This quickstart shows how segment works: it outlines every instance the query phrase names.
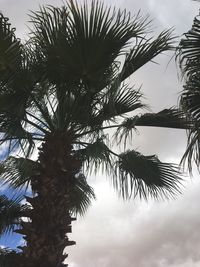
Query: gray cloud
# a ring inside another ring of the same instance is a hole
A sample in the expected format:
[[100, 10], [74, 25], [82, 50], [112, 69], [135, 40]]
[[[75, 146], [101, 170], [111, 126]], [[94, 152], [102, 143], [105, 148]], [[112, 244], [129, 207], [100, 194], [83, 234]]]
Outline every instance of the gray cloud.
[[199, 209], [200, 191], [199, 182], [195, 185], [189, 185], [183, 196], [174, 201], [159, 203], [152, 202], [148, 203], [137, 201], [126, 203], [118, 200], [109, 190], [104, 183], [96, 185], [98, 194], [99, 201], [93, 205], [84, 219], [74, 225], [74, 232], [72, 235], [78, 242], [77, 246], [70, 250], [71, 251], [70, 261], [78, 267], [90, 267], [94, 266], [98, 267], [119, 266], [127, 267], [131, 266], [144, 267], [173, 267], [177, 266], [184, 267], [195, 267], [200, 261], [200, 254], [199, 250], [200, 240], [200, 234], [198, 230], [200, 226], [200, 213]]

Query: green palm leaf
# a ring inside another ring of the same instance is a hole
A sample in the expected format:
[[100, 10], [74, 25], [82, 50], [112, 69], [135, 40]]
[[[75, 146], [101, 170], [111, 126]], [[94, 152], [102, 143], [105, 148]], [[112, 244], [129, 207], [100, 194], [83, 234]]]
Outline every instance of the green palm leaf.
[[96, 173], [98, 169], [99, 170], [100, 165], [102, 167], [102, 171], [106, 171], [109, 173], [112, 168], [112, 155], [110, 150], [102, 138], [101, 139], [97, 139], [95, 142], [91, 143], [83, 143], [81, 144], [85, 144], [85, 148], [80, 149], [76, 152], [78, 153], [80, 158], [84, 161], [85, 165], [83, 168], [84, 168], [86, 172], [94, 170]]
[[21, 221], [22, 213], [25, 208], [25, 206], [22, 206], [20, 203], [23, 198], [21, 197], [14, 198], [12, 199], [8, 199], [5, 195], [1, 195], [0, 198], [0, 234], [9, 233], [13, 232]]
[[132, 136], [132, 132], [135, 131], [138, 126], [157, 127], [171, 128], [178, 129], [188, 129], [193, 128], [193, 123], [191, 119], [186, 117], [185, 113], [176, 109], [172, 108], [170, 109], [165, 109], [157, 113], [146, 113], [139, 116], [130, 117], [124, 120], [120, 126], [118, 128], [115, 134], [115, 135], [118, 139], [119, 136], [121, 142], [121, 138], [125, 138], [125, 143], [127, 138]]
[[84, 175], [83, 174], [79, 174], [79, 175], [72, 183], [72, 188], [73, 188], [70, 195], [71, 211], [76, 214], [84, 215], [90, 205], [91, 205], [93, 199], [94, 201], [95, 199], [95, 195], [93, 190], [92, 187], [89, 186]]
[[200, 158], [200, 135], [199, 131], [200, 127], [200, 92], [199, 88], [200, 82], [200, 72], [199, 68], [200, 60], [200, 20], [198, 15], [194, 20], [191, 30], [189, 30], [179, 44], [177, 57], [179, 58], [180, 67], [184, 76], [185, 74], [186, 80], [181, 96], [179, 103], [180, 107], [186, 115], [188, 119], [193, 122], [193, 126], [188, 131], [188, 141], [186, 150], [182, 158], [182, 163], [185, 165], [186, 161], [190, 172], [192, 172], [192, 166], [194, 161], [199, 168]]
[[5, 82], [7, 78], [7, 76], [10, 72], [14, 75], [13, 71], [17, 68], [18, 68], [19, 60], [18, 62], [21, 52], [20, 43], [18, 39], [16, 38], [14, 33], [15, 29], [10, 27], [11, 26], [7, 18], [0, 14], [0, 80], [1, 82]]
[[139, 15], [131, 19], [130, 14], [125, 12], [116, 12], [104, 7], [104, 4], [98, 1], [92, 1], [90, 11], [86, 2], [82, 7], [78, 7], [77, 3], [70, 0], [68, 6], [60, 9], [51, 7], [32, 14], [32, 21], [34, 25], [33, 37], [36, 43], [41, 49], [41, 53], [45, 56], [45, 67], [48, 71], [47, 76], [54, 82], [58, 83], [61, 79], [65, 79], [67, 83], [81, 80], [90, 87], [99, 87], [98, 84], [102, 84], [99, 90], [106, 86], [107, 82], [110, 82], [110, 75], [115, 67], [115, 60], [119, 55], [124, 47], [132, 37], [137, 37], [143, 33], [148, 23], [145, 19], [141, 19]]
[[191, 30], [190, 30], [186, 33], [185, 34], [185, 38], [182, 39], [179, 45], [178, 50], [178, 55], [181, 69], [182, 69], [184, 73], [188, 75], [192, 75], [199, 71], [200, 55], [200, 21], [199, 17], [195, 17]]
[[127, 55], [121, 72], [122, 80], [124, 80], [130, 76], [130, 75], [143, 66], [147, 63], [152, 61], [154, 57], [155, 57], [161, 53], [169, 50], [173, 49], [173, 46], [172, 46], [174, 39], [171, 34], [172, 32], [171, 30], [167, 30], [160, 33], [158, 37], [154, 40], [152, 40], [152, 38], [147, 40], [143, 39], [139, 40]]
[[147, 113], [142, 115], [137, 118], [135, 125], [138, 126], [143, 126], [162, 127], [168, 128], [183, 129], [188, 129], [192, 127], [192, 121], [186, 118], [185, 114], [181, 111], [174, 108], [169, 108], [171, 109], [165, 109], [157, 113]]
[[150, 196], [154, 198], [167, 197], [167, 198], [175, 195], [180, 192], [179, 187], [181, 181], [179, 169], [176, 165], [162, 162], [154, 155], [152, 156], [145, 156], [133, 150], [121, 154], [119, 159], [116, 163], [116, 175], [113, 179], [113, 184], [116, 189], [122, 197], [126, 199], [132, 197], [130, 196], [136, 197], [138, 194], [140, 198], [146, 199]]
[[200, 160], [200, 131], [199, 133], [200, 125], [200, 92], [199, 87], [200, 83], [199, 74], [191, 76], [190, 77], [184, 86], [184, 89], [182, 93], [180, 101], [180, 105], [183, 110], [190, 121], [191, 120], [193, 123], [193, 127], [189, 130], [188, 131], [188, 136], [187, 147], [185, 152], [182, 158], [182, 162], [185, 166], [186, 161], [190, 172], [192, 172], [192, 165], [193, 161], [194, 161], [199, 168]]
[[26, 158], [22, 158], [10, 157], [8, 159], [0, 163], [0, 177], [2, 180], [2, 184], [7, 184], [14, 188], [24, 188], [25, 185], [27, 189], [30, 183], [31, 179], [34, 175], [37, 169], [38, 165], [35, 161]]
[[[7, 184], [13, 188], [27, 189], [30, 184], [32, 178], [37, 173], [38, 163], [32, 160], [25, 158], [20, 158], [10, 157], [5, 161], [1, 162], [0, 167], [0, 176], [3, 184]], [[92, 199], [95, 199], [95, 195], [92, 188], [87, 184], [86, 179], [82, 173], [80, 175], [71, 181], [71, 190], [70, 194], [71, 206], [71, 211], [77, 214], [83, 215], [91, 203]], [[15, 199], [16, 204], [17, 206], [18, 201], [19, 200]], [[15, 213], [15, 209], [10, 209], [13, 210]], [[13, 207], [15, 208], [19, 206]], [[1, 198], [0, 203], [1, 205]]]
[[120, 86], [119, 84], [119, 88], [114, 87], [114, 89], [112, 88], [106, 96], [106, 99], [101, 110], [98, 113], [95, 119], [97, 121], [101, 120], [103, 123], [103, 121], [115, 119], [118, 116], [122, 116], [129, 112], [134, 111], [140, 108], [144, 108], [145, 106], [146, 105], [142, 104], [140, 100], [142, 95], [139, 91], [140, 90], [135, 90], [125, 85]]

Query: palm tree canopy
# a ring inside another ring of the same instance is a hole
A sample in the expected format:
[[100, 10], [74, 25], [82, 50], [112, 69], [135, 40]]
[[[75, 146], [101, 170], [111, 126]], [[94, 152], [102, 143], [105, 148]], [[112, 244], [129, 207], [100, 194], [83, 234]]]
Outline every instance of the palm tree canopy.
[[[107, 8], [100, 1], [92, 1], [89, 8], [86, 3], [79, 7], [76, 2], [70, 1], [66, 6], [59, 8], [49, 6], [31, 14], [31, 20], [32, 30], [26, 42], [22, 43], [16, 37], [13, 30], [5, 17], [1, 14], [0, 27], [0, 46], [2, 47], [0, 57], [0, 120], [1, 144], [5, 143], [10, 152], [20, 149], [25, 154], [25, 159], [10, 158], [4, 162], [6, 173], [1, 176], [16, 186], [20, 186], [29, 179], [31, 174], [27, 174], [21, 165], [32, 164], [29, 158], [34, 150], [46, 139], [64, 135], [73, 147], [73, 153], [84, 163], [82, 171], [76, 181], [76, 195], [86, 190], [86, 201], [82, 208], [89, 202], [93, 192], [87, 183], [83, 173], [88, 170], [91, 165], [96, 169], [100, 165], [109, 173], [117, 189], [125, 198], [135, 194], [130, 194], [134, 190], [132, 185], [136, 183], [136, 192], [145, 197], [150, 195], [154, 197], [165, 196], [178, 192], [177, 186], [180, 180], [177, 166], [162, 163], [154, 156], [144, 156], [132, 149], [121, 154], [114, 151], [105, 130], [112, 129], [116, 130], [115, 138], [124, 138], [138, 126], [153, 126], [179, 128], [189, 128], [190, 124], [181, 113], [173, 109], [165, 110], [157, 114], [153, 113], [127, 118], [128, 113], [134, 114], [137, 110], [147, 107], [141, 102], [142, 96], [140, 91], [127, 83], [127, 78], [159, 54], [172, 48], [173, 38], [170, 31], [164, 31], [155, 38], [146, 38], [149, 23], [148, 18], [142, 18], [139, 13], [132, 17], [127, 11], [118, 11]], [[148, 164], [149, 173], [142, 171], [142, 164]], [[133, 172], [133, 166], [137, 166], [137, 170]], [[21, 160], [24, 164], [17, 165]], [[121, 122], [121, 117], [126, 120]], [[12, 174], [9, 178], [8, 171]], [[130, 180], [131, 185], [128, 190]], [[83, 204], [79, 203], [79, 207]]]

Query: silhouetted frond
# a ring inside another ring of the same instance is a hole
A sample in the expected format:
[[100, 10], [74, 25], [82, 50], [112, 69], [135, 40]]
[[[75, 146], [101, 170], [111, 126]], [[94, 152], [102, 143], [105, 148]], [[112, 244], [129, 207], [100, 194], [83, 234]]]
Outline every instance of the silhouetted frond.
[[91, 171], [89, 172], [93, 171], [97, 172], [97, 170], [101, 167], [102, 167], [102, 171], [107, 171], [109, 172], [112, 168], [112, 157], [111, 152], [103, 140], [104, 139], [97, 139], [94, 143], [88, 144], [86, 144], [85, 148], [78, 150], [77, 152], [83, 161], [85, 165], [85, 167], [84, 168], [86, 172]]
[[95, 200], [95, 195], [93, 190], [92, 187], [89, 186], [84, 175], [83, 174], [80, 174], [72, 181], [71, 185], [72, 189], [70, 195], [70, 199], [71, 211], [76, 214], [84, 215], [88, 208], [91, 204], [92, 200]]
[[[43, 8], [38, 12], [32, 13], [32, 22], [34, 26], [33, 34], [36, 45], [40, 48], [45, 59], [44, 64], [47, 71], [46, 74], [50, 80], [56, 83], [64, 80], [68, 83], [82, 80], [84, 84], [93, 90], [101, 90], [110, 82], [110, 78], [113, 74], [113, 69], [116, 65], [115, 60], [132, 37], [138, 37], [143, 34], [148, 24], [147, 18], [143, 19], [138, 15], [132, 18], [128, 12], [124, 11], [117, 11], [105, 7], [103, 3], [99, 1], [92, 1], [90, 9], [86, 3], [79, 8], [76, 1], [69, 1], [68, 6], [61, 8], [57, 8], [51, 7], [47, 8]], [[99, 83], [101, 86], [99, 89]]]
[[114, 89], [111, 89], [106, 98], [107, 98], [104, 104], [103, 103], [103, 107], [99, 112], [96, 119], [100, 118], [103, 120], [101, 121], [109, 120], [113, 119], [118, 116], [122, 116], [129, 112], [134, 111], [137, 109], [146, 107], [145, 106], [145, 105], [141, 103], [141, 99], [142, 95], [139, 91], [124, 85], [125, 86], [123, 86], [118, 85], [121, 87], [115, 89], [115, 91], [110, 91]]
[[9, 20], [6, 16], [5, 18], [1, 12], [0, 14], [0, 84], [3, 85], [8, 82], [8, 75], [9, 77], [11, 72], [13, 76], [14, 74], [15, 69], [18, 68], [19, 60], [21, 53], [20, 41], [16, 38], [15, 33], [15, 28], [11, 28], [11, 23], [10, 25]]
[[165, 51], [171, 50], [173, 47], [174, 38], [172, 35], [172, 30], [168, 30], [160, 33], [158, 37], [154, 40], [151, 39], [147, 40], [142, 39], [137, 42], [136, 44], [127, 55], [123, 66], [121, 74], [122, 76], [122, 80], [126, 79], [127, 78], [137, 70], [147, 63], [152, 61], [154, 57], [155, 57]]
[[188, 119], [182, 111], [172, 108], [168, 109], [165, 109], [157, 113], [147, 113], [142, 115], [138, 117], [135, 123], [136, 126], [143, 126], [162, 127], [168, 128], [183, 129], [188, 129], [192, 128], [193, 125], [191, 120]]
[[179, 58], [180, 66], [184, 74], [188, 75], [186, 76], [192, 75], [198, 72], [199, 72], [200, 56], [200, 20], [198, 15], [194, 20], [191, 30], [189, 30], [186, 34], [185, 32], [185, 36], [181, 41], [178, 48], [177, 53], [177, 57]]
[[176, 165], [162, 162], [154, 155], [152, 156], [144, 156], [137, 152], [132, 150], [119, 155], [119, 159], [116, 163], [116, 177], [113, 177], [113, 182], [114, 186], [121, 196], [126, 199], [130, 198], [131, 196], [136, 197], [137, 195], [141, 198], [149, 199], [149, 197], [158, 198], [167, 198], [175, 195], [180, 192], [179, 187], [181, 181], [179, 169]]
[[200, 135], [199, 131], [200, 127], [200, 80], [200, 26], [200, 19], [198, 15], [194, 20], [191, 30], [184, 34], [184, 38], [180, 42], [177, 52], [177, 56], [180, 63], [180, 67], [185, 78], [185, 84], [182, 91], [179, 103], [180, 108], [182, 109], [188, 119], [192, 121], [193, 125], [188, 131], [188, 141], [186, 150], [182, 158], [181, 162], [185, 164], [187, 162], [188, 167], [190, 172], [192, 172], [192, 166], [194, 161], [199, 168], [200, 164]]
[[0, 173], [1, 183], [6, 184], [14, 188], [21, 188], [25, 186], [27, 188], [31, 180], [31, 178], [34, 174], [38, 164], [36, 162], [26, 158], [19, 158], [10, 156], [7, 160], [1, 162], [0, 165]]
[[12, 199], [8, 199], [5, 195], [1, 195], [0, 198], [0, 232], [1, 236], [3, 233], [11, 233], [15, 228], [16, 230], [16, 226], [20, 223], [22, 215], [22, 212], [24, 208], [20, 203], [23, 198], [21, 197], [14, 198]]
[[136, 116], [125, 119], [118, 128], [115, 134], [115, 137], [120, 139], [118, 140], [121, 141], [123, 137], [124, 139], [125, 137], [125, 143], [128, 136], [132, 137], [132, 132], [136, 130], [137, 126], [141, 126], [162, 127], [166, 128], [183, 129], [189, 129], [193, 127], [193, 123], [191, 119], [187, 118], [187, 117], [184, 112], [172, 108], [170, 109], [165, 109], [157, 113], [146, 113], [139, 116], [138, 115]]

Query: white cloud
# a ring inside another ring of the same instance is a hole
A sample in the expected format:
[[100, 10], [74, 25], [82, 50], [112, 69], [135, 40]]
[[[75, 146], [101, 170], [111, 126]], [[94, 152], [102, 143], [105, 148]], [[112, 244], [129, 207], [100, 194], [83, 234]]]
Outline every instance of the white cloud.
[[144, 267], [173, 267], [177, 266], [184, 267], [195, 267], [200, 258], [199, 248], [200, 244], [200, 235], [198, 230], [200, 226], [199, 206], [200, 194], [200, 182], [196, 184], [190, 185], [183, 196], [174, 201], [158, 203], [152, 202], [148, 203], [137, 201], [128, 203], [124, 203], [116, 198], [103, 183], [97, 185], [99, 202], [94, 204], [84, 220], [82, 219], [74, 225], [73, 239], [77, 240], [77, 244], [74, 248], [70, 249], [70, 260], [78, 267], [91, 267], [95, 265], [97, 267], [119, 266], [127, 267], [131, 266]]

